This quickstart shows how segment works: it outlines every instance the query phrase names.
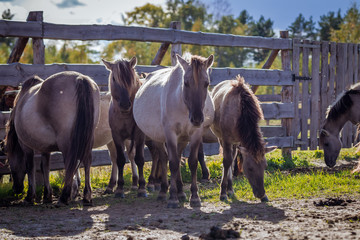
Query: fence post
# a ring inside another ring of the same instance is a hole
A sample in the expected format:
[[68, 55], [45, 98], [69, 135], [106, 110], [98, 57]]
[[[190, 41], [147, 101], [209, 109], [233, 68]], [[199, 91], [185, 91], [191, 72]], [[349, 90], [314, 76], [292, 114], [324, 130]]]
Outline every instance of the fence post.
[[[285, 71], [291, 71], [291, 58], [290, 51], [288, 50], [281, 50], [281, 54], [282, 68]], [[293, 87], [289, 86], [285, 86], [282, 88], [281, 95], [282, 103], [288, 103], [293, 102]], [[292, 119], [282, 119], [282, 125], [286, 130], [286, 136], [292, 136]], [[291, 152], [292, 148], [282, 148], [282, 153], [283, 157], [289, 157], [291, 160]], [[280, 37], [283, 38], [288, 38], [289, 34], [288, 35], [288, 31], [280, 31]]]
[[[33, 64], [45, 64], [45, 48], [44, 43], [42, 38], [34, 38], [32, 39], [33, 49]], [[43, 11], [33, 11], [35, 12], [30, 12], [29, 15], [33, 14], [36, 22], [37, 21], [43, 22]]]
[[[175, 66], [177, 62], [176, 58], [176, 54], [182, 55], [181, 44], [172, 44], [171, 55], [171, 61], [173, 66]], [[170, 26], [176, 30], [181, 30], [181, 22], [177, 21], [176, 22], [172, 22], [172, 26]]]

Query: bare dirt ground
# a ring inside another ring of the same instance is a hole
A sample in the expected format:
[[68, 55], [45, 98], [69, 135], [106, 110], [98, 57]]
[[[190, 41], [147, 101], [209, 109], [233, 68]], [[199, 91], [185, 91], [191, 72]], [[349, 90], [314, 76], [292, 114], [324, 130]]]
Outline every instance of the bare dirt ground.
[[344, 196], [334, 199], [324, 198], [293, 200], [282, 199], [272, 200], [268, 203], [252, 202], [246, 202], [239, 199], [230, 203], [215, 203], [203, 202], [201, 208], [191, 208], [187, 201], [180, 209], [167, 209], [166, 203], [156, 201], [156, 194], [152, 194], [146, 199], [135, 198], [135, 200], [123, 199], [117, 199], [110, 195], [102, 196], [101, 189], [94, 191], [93, 207], [82, 207], [81, 201], [76, 201], [67, 206], [58, 207], [54, 204], [42, 204], [31, 206], [16, 202], [9, 204], [0, 203], [0, 239], [145, 239], [221, 239], [230, 238], [253, 239], [360, 239], [360, 193], [355, 196]]

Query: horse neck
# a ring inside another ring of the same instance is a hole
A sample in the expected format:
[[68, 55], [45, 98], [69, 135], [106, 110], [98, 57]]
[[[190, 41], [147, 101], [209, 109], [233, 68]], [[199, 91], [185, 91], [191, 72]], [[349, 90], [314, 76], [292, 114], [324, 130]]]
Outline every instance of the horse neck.
[[326, 121], [323, 128], [330, 132], [334, 135], [338, 136], [341, 130], [346, 123], [350, 120], [348, 116], [348, 114], [343, 114], [335, 120], [331, 119], [326, 119]]

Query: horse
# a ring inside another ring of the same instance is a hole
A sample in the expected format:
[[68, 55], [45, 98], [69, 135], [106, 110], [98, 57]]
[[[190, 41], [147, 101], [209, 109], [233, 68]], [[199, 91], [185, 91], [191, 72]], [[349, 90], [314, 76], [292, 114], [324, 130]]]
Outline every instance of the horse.
[[259, 125], [259, 121], [264, 117], [258, 100], [247, 84], [245, 84], [244, 78], [238, 75], [235, 80], [226, 80], [216, 85], [211, 92], [211, 96], [213, 100], [215, 108], [215, 117], [211, 129], [218, 138], [223, 150], [223, 169], [220, 193], [220, 200], [227, 200], [227, 194], [232, 195], [234, 194], [232, 186], [232, 165], [237, 154], [237, 149], [240, 150], [243, 160], [242, 170], [249, 181], [253, 190], [253, 194], [263, 202], [268, 200], [264, 187], [264, 171], [267, 166], [267, 162], [264, 155], [268, 152], [275, 150], [277, 147], [266, 147]]
[[111, 130], [111, 134], [115, 145], [117, 158], [116, 163], [118, 170], [118, 178], [117, 187], [115, 191], [115, 197], [125, 198], [123, 186], [124, 184], [123, 172], [126, 159], [124, 152], [124, 141], [130, 138], [132, 143], [128, 152], [131, 152], [135, 146], [135, 153], [134, 160], [138, 168], [139, 183], [138, 192], [138, 197], [146, 197], [145, 181], [143, 172], [144, 162], [144, 152], [145, 136], [136, 124], [133, 115], [133, 103], [136, 93], [141, 85], [140, 79], [135, 70], [137, 60], [135, 56], [130, 60], [122, 59], [112, 62], [102, 60], [106, 68], [110, 71], [108, 83], [111, 95], [109, 110], [109, 125]]
[[[83, 205], [92, 205], [91, 193], [90, 170], [94, 130], [99, 120], [99, 89], [96, 83], [89, 77], [73, 71], [66, 71], [52, 75], [45, 80], [35, 76], [28, 79], [24, 82], [16, 98], [6, 129], [6, 150], [13, 179], [13, 189], [15, 193], [21, 193], [25, 187], [23, 183], [26, 172], [28, 176], [29, 187], [25, 201], [34, 203], [36, 185], [35, 180], [34, 151], [39, 152], [43, 155], [42, 168], [49, 169], [50, 152], [59, 151], [63, 154], [65, 169], [65, 179], [59, 203], [68, 204], [73, 197], [73, 178], [80, 164], [83, 163], [85, 170], [85, 183]], [[49, 172], [44, 172], [45, 187], [44, 192], [44, 202], [51, 201], [52, 190], [49, 185]]]
[[[100, 92], [100, 115], [99, 122], [95, 129], [94, 136], [94, 141], [93, 148], [97, 148], [105, 145], [107, 146], [112, 164], [112, 168], [109, 182], [103, 194], [110, 194], [114, 192], [113, 190], [116, 184], [118, 177], [118, 170], [116, 160], [116, 148], [112, 138], [111, 130], [109, 124], [109, 108], [111, 97], [110, 92]], [[127, 152], [128, 157], [131, 165], [132, 173], [132, 183], [131, 190], [137, 190], [138, 178], [137, 168], [134, 160], [134, 151], [130, 152]], [[126, 139], [125, 144], [127, 150], [130, 149], [130, 141]]]
[[[179, 207], [179, 200], [185, 200], [186, 196], [183, 190], [183, 184], [180, 171], [180, 156], [187, 143], [190, 142], [190, 154], [188, 162], [192, 177], [190, 203], [191, 207], [197, 207], [201, 206], [196, 180], [197, 160], [199, 144], [201, 143], [204, 130], [208, 128], [213, 120], [214, 108], [213, 103], [209, 95], [208, 88], [210, 82], [209, 75], [209, 69], [213, 63], [214, 58], [212, 54], [207, 58], [192, 55], [189, 62], [180, 56], [176, 54], [177, 64], [173, 67], [168, 68], [155, 71], [148, 75], [145, 82], [140, 88], [136, 94], [133, 108], [133, 112], [135, 120], [140, 129], [161, 148], [165, 148], [165, 143], [167, 150], [171, 175], [170, 184], [170, 196], [166, 207], [175, 208]], [[162, 162], [162, 168], [161, 189], [158, 196], [158, 200], [165, 200], [168, 186], [167, 179], [167, 162], [163, 163], [164, 159], [160, 159]]]
[[[336, 163], [337, 158], [341, 149], [342, 145], [339, 134], [345, 124], [349, 121], [353, 124], [360, 124], [360, 113], [357, 108], [358, 104], [360, 101], [360, 83], [357, 83], [341, 94], [328, 109], [326, 113], [326, 117], [320, 131], [319, 141], [320, 145], [323, 149], [325, 162], [328, 167], [334, 167]], [[360, 161], [358, 167], [353, 171], [358, 172], [360, 169]]]

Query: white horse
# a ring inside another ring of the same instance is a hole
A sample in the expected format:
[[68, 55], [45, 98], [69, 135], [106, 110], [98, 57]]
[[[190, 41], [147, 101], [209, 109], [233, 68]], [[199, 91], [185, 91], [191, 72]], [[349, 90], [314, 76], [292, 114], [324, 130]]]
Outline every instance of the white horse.
[[[143, 132], [162, 147], [166, 144], [169, 160], [171, 175], [170, 197], [168, 203], [168, 207], [179, 207], [179, 199], [183, 201], [186, 197], [183, 191], [183, 185], [180, 170], [180, 155], [187, 143], [190, 142], [190, 154], [188, 162], [192, 177], [191, 190], [190, 205], [195, 207], [201, 205], [200, 199], [198, 195], [196, 172], [198, 161], [198, 152], [199, 146], [202, 140], [204, 129], [209, 128], [214, 116], [214, 105], [209, 95], [208, 88], [210, 82], [209, 73], [209, 69], [213, 63], [213, 54], [208, 58], [196, 56], [191, 56], [190, 63], [177, 54], [177, 65], [173, 67], [156, 71], [148, 75], [145, 83], [141, 86], [136, 95], [134, 101], [133, 112], [136, 123]], [[165, 163], [163, 168], [161, 188], [158, 199], [165, 199], [167, 188], [167, 177], [166, 175], [167, 163]]]

